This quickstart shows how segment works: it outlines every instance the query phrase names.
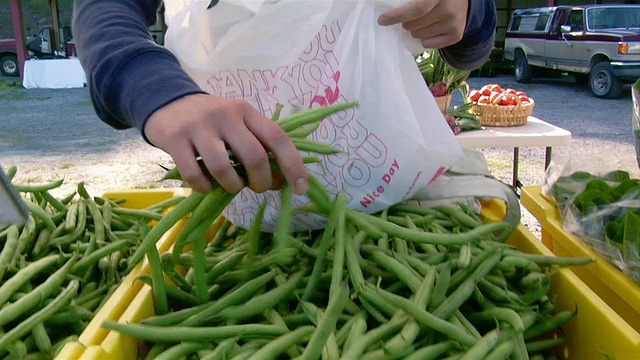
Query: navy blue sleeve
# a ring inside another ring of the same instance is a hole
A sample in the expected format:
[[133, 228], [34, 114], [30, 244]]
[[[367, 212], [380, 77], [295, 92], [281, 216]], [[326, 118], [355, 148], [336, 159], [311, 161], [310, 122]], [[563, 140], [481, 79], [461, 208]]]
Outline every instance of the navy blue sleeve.
[[454, 67], [463, 70], [472, 70], [478, 68], [488, 60], [494, 45], [497, 17], [494, 0], [469, 0], [469, 5], [467, 17], [467, 22], [462, 40], [455, 44], [439, 50], [441, 55], [445, 61]]
[[146, 120], [157, 109], [185, 95], [203, 92], [181, 68], [175, 56], [165, 48], [156, 44], [150, 36], [149, 28], [156, 20], [156, 12], [162, 0], [75, 0], [74, 4], [72, 25], [78, 56], [87, 76], [87, 81], [90, 94], [97, 115], [106, 123], [117, 129], [137, 127], [144, 136], [143, 130]]

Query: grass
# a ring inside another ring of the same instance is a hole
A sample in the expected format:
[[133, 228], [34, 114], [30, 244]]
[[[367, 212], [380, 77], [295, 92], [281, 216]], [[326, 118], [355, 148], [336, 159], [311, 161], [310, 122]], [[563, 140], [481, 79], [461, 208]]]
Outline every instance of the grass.
[[73, 164], [68, 162], [65, 162], [61, 164], [61, 169], [66, 169], [70, 168], [74, 166]]
[[11, 90], [15, 89], [20, 88], [22, 87], [22, 83], [20, 81], [16, 80], [0, 80], [0, 90]]

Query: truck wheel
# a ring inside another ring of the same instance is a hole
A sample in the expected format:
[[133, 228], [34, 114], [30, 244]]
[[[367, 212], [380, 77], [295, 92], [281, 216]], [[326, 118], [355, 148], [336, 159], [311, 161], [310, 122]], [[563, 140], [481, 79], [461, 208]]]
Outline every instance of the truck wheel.
[[592, 93], [599, 98], [605, 98], [609, 99], [618, 97], [620, 95], [622, 88], [622, 83], [613, 73], [610, 64], [607, 62], [602, 62], [597, 64], [592, 68], [589, 79], [589, 82]]
[[515, 59], [514, 78], [520, 83], [530, 83], [532, 76], [532, 67], [528, 63], [527, 59], [523, 53], [517, 53]]
[[0, 70], [4, 76], [19, 76], [19, 71], [18, 60], [16, 56], [12, 55], [7, 55], [0, 58]]

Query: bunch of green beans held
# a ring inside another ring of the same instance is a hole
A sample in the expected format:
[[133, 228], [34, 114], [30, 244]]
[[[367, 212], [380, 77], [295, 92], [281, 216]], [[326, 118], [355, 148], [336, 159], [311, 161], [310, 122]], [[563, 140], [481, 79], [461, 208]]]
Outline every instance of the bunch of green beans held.
[[[57, 198], [51, 194], [63, 184], [63, 180], [59, 179], [48, 184], [38, 185], [13, 184], [30, 211], [27, 223], [0, 226], [0, 356], [6, 359], [52, 359], [65, 343], [76, 340], [93, 317], [119, 285], [121, 279], [129, 270], [127, 261], [149, 228], [149, 221], [159, 221], [167, 209], [185, 198], [174, 197], [144, 209], [129, 209], [121, 206], [122, 200], [99, 197], [91, 198], [83, 183], [78, 184], [76, 190], [63, 198]], [[8, 178], [13, 180], [18, 170], [13, 166], [7, 169]]]
[[[227, 193], [219, 187], [207, 194], [194, 192], [179, 204], [150, 231], [129, 261], [131, 266], [147, 254], [151, 273], [139, 278], [152, 286], [155, 315], [136, 324], [105, 321], [103, 327], [138, 339], [149, 347], [138, 356], [150, 359], [474, 359], [552, 359], [551, 351], [564, 343], [561, 327], [575, 316], [575, 311], [556, 311], [554, 299], [548, 296], [552, 275], [562, 266], [584, 265], [592, 260], [585, 258], [567, 258], [527, 254], [504, 242], [516, 226], [505, 222], [485, 222], [481, 216], [463, 205], [426, 208], [409, 204], [398, 204], [378, 214], [369, 215], [347, 208], [344, 192], [332, 197], [315, 177], [310, 173], [309, 205], [294, 208], [292, 190], [285, 185], [281, 191], [280, 211], [275, 233], [261, 232], [263, 206], [251, 228], [239, 229], [219, 215], [235, 194]], [[278, 121], [298, 143], [318, 126], [318, 122], [337, 109], [329, 107], [299, 113]], [[317, 213], [327, 218], [324, 230], [292, 232], [292, 218], [299, 213]], [[160, 255], [154, 245], [166, 231], [174, 231], [175, 243], [172, 251]], [[330, 152], [310, 142], [305, 150], [325, 155]], [[171, 178], [179, 177], [173, 170]]]

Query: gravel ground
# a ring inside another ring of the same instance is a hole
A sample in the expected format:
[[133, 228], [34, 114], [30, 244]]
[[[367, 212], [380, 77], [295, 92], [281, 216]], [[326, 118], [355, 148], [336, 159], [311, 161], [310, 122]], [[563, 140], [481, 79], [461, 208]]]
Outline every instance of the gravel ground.
[[[64, 177], [66, 183], [53, 194], [61, 196], [69, 193], [83, 180], [91, 194], [98, 195], [108, 190], [119, 189], [170, 187], [179, 186], [177, 182], [158, 182], [164, 173], [159, 165], [171, 165], [171, 157], [144, 142], [136, 130], [115, 130], [100, 121], [95, 114], [86, 89], [63, 89], [59, 90], [39, 89], [29, 90], [14, 87], [0, 86], [0, 165], [4, 167], [15, 165], [19, 168], [15, 181], [21, 183], [42, 183]], [[554, 148], [554, 163], [570, 159], [572, 163], [585, 164], [596, 171], [623, 169], [640, 178], [640, 171], [636, 162], [631, 131], [632, 104], [630, 91], [627, 87], [619, 99], [601, 100], [592, 96], [586, 86], [576, 84], [572, 78], [538, 79], [533, 84], [517, 84], [511, 75], [491, 78], [471, 78], [469, 82], [472, 88], [478, 88], [487, 83], [497, 83], [504, 87], [512, 87], [526, 91], [537, 102], [533, 115], [572, 132], [573, 138], [571, 145]], [[520, 181], [526, 185], [541, 185], [544, 180], [544, 148], [521, 148], [520, 153]], [[507, 183], [511, 183], [512, 149], [482, 148], [494, 176]], [[539, 236], [541, 226], [524, 208], [522, 222]], [[14, 79], [0, 78], [0, 83]]]

